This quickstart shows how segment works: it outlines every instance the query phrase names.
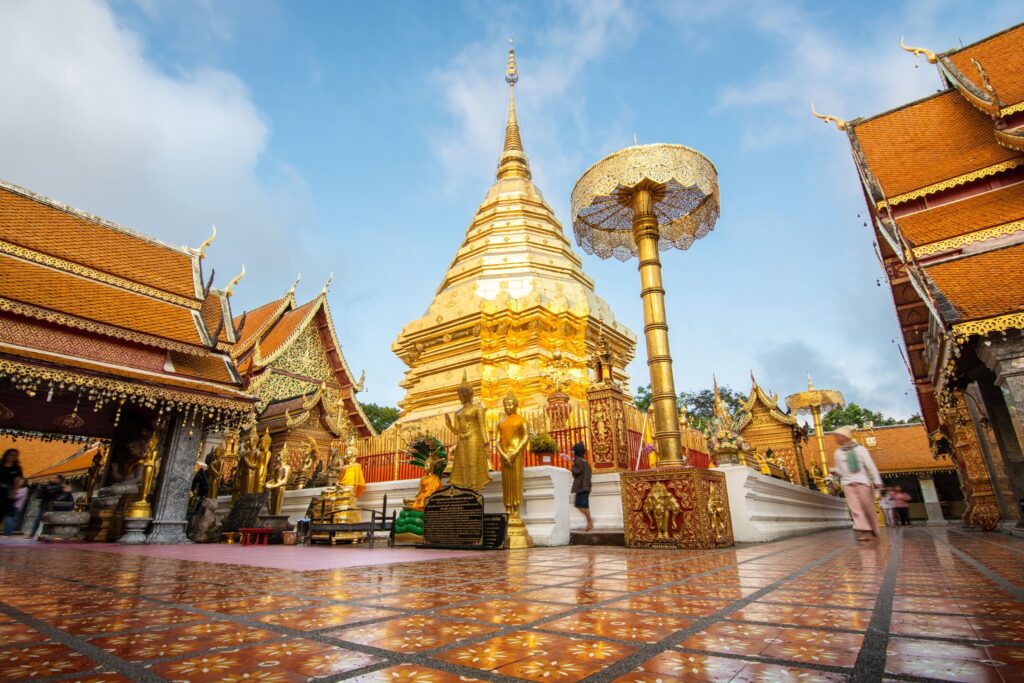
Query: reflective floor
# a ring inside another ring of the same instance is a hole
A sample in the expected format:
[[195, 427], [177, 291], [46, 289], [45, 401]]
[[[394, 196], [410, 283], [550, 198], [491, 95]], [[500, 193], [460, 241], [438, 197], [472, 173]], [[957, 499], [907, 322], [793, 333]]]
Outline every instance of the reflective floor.
[[[384, 681], [528, 680], [540, 681], [788, 681], [889, 680], [1024, 681], [1024, 541], [1000, 535], [963, 532], [951, 527], [891, 531], [880, 543], [855, 543], [850, 532], [835, 532], [724, 551], [654, 551], [583, 547], [475, 554], [419, 561], [311, 571], [195, 561], [63, 546], [0, 545], [0, 680], [121, 681], [302, 681], [310, 679]], [[299, 547], [295, 555], [319, 551]]]

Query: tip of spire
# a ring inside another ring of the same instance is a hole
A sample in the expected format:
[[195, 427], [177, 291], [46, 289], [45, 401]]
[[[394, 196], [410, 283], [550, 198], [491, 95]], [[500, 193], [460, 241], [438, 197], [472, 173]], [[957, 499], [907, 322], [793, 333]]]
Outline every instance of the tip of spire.
[[514, 36], [509, 36], [509, 45], [508, 60], [505, 80], [511, 85], [514, 85], [518, 80], [515, 58], [514, 41]]

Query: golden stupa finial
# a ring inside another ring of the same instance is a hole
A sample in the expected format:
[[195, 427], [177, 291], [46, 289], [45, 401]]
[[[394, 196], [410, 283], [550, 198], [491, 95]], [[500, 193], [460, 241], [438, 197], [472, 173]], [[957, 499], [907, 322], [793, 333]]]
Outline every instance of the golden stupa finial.
[[205, 259], [205, 252], [206, 250], [214, 240], [217, 234], [217, 230], [215, 225], [212, 225], [212, 230], [211, 234], [200, 246], [198, 250], [199, 259], [201, 260]]
[[917, 47], [912, 47], [905, 44], [904, 38], [901, 34], [900, 48], [917, 56], [924, 55], [929, 63], [934, 64], [938, 62], [938, 56], [932, 51], [925, 48]]
[[510, 36], [508, 59], [505, 79], [509, 86], [509, 100], [505, 138], [497, 175], [498, 179], [521, 177], [529, 179], [531, 175], [528, 163], [522, 144], [515, 105], [514, 88], [519, 79], [515, 58], [514, 40]]
[[842, 131], [846, 130], [847, 122], [843, 120], [833, 116], [820, 114], [816, 109], [814, 104], [812, 101], [811, 106], [812, 114], [817, 118], [827, 123], [832, 123], [836, 126], [838, 130]]
[[808, 384], [808, 391], [813, 391], [815, 388], [810, 374], [809, 372], [807, 376]]
[[231, 297], [233, 294], [233, 290], [236, 285], [240, 282], [246, 273], [246, 269], [244, 263], [243, 263], [239, 274], [235, 278], [230, 281], [225, 290], [226, 296]]

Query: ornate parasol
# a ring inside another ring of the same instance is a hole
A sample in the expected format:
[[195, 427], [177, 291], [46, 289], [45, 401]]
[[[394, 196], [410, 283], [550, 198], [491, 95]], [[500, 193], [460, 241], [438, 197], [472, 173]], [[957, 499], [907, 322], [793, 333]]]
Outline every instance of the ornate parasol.
[[828, 409], [845, 405], [845, 400], [842, 394], [837, 390], [815, 388], [809, 374], [808, 376], [808, 387], [806, 391], [796, 393], [787, 397], [786, 402], [792, 413], [810, 413], [813, 419], [822, 469], [822, 478], [828, 473], [828, 468], [824, 445], [823, 431], [821, 421], [822, 412]]
[[719, 215], [717, 173], [712, 163], [697, 151], [681, 145], [657, 144], [630, 147], [611, 154], [589, 168], [578, 181], [572, 193], [572, 220], [577, 243], [587, 252], [603, 258], [615, 257], [621, 261], [638, 255], [645, 326], [645, 334], [650, 372], [659, 464], [669, 466], [682, 464], [683, 460], [666, 319], [659, 250], [686, 249], [712, 229]]

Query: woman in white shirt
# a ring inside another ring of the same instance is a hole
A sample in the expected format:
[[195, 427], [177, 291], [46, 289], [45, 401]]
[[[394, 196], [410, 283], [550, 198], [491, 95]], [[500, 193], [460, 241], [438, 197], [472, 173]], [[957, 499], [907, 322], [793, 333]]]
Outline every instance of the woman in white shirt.
[[853, 440], [853, 427], [844, 426], [834, 430], [839, 447], [834, 454], [834, 465], [833, 474], [837, 475], [844, 490], [847, 503], [853, 519], [853, 528], [857, 535], [857, 541], [869, 541], [878, 536], [879, 528], [874, 506], [874, 489], [882, 486], [881, 478], [868, 450]]

